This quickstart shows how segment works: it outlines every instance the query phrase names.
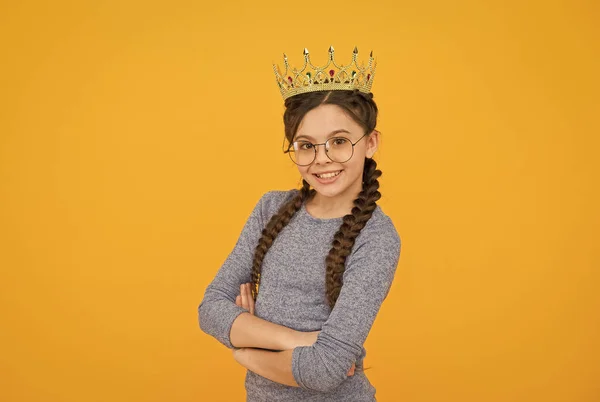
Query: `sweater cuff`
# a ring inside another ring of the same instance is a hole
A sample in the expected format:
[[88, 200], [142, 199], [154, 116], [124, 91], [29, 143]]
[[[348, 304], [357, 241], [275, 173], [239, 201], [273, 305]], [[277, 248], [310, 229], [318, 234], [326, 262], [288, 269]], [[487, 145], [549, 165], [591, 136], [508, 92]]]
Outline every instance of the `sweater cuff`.
[[222, 330], [222, 335], [221, 340], [224, 345], [230, 349], [236, 348], [232, 344], [230, 338], [230, 334], [233, 323], [239, 315], [245, 312], [249, 312], [243, 308], [231, 303], [227, 303], [227, 308], [221, 309], [220, 313], [223, 317], [222, 322], [223, 325]]
[[296, 382], [301, 388], [308, 389], [302, 380], [300, 370], [300, 365], [301, 365], [300, 361], [302, 352], [305, 347], [297, 347], [293, 349], [292, 358], [292, 374]]

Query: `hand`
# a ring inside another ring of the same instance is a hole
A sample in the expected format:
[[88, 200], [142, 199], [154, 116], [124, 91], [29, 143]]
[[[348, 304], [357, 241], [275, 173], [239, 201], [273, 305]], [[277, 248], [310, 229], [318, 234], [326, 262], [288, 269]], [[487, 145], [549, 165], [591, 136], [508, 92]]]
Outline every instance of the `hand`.
[[240, 363], [241, 365], [241, 360], [246, 349], [247, 348], [233, 348], [232, 353], [233, 351], [233, 356], [236, 362]]
[[353, 376], [355, 371], [355, 365], [354, 362], [350, 369], [348, 373], [347, 372], [347, 376]]
[[240, 294], [236, 298], [236, 305], [245, 309], [251, 314], [254, 315], [255, 310], [254, 301], [251, 290], [252, 283], [248, 283], [240, 285]]
[[289, 348], [292, 349], [296, 347], [311, 346], [316, 342], [320, 331], [304, 332], [296, 331], [295, 341], [293, 345]]

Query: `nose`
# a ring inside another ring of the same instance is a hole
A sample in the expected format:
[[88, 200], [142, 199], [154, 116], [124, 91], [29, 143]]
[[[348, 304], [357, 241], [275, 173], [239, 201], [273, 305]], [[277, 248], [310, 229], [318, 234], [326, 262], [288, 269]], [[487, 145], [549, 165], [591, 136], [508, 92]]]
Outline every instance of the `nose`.
[[326, 149], [324, 144], [319, 144], [321, 145], [316, 145], [316, 150], [315, 163], [320, 164], [328, 163], [331, 161], [330, 160], [326, 153]]

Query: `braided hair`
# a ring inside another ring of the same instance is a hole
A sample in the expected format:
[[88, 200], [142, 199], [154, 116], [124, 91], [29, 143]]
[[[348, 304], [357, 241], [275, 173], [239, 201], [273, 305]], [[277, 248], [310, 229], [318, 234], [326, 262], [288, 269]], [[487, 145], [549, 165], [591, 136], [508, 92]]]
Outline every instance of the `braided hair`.
[[[326, 293], [329, 306], [333, 308], [341, 290], [346, 258], [350, 255], [356, 239], [372, 215], [381, 196], [378, 179], [382, 173], [377, 167], [377, 163], [371, 158], [365, 158], [362, 182], [362, 190], [354, 201], [351, 213], [344, 216], [340, 227], [334, 236], [331, 248], [326, 258]], [[307, 112], [323, 104], [333, 104], [340, 107], [360, 125], [364, 128], [365, 133], [371, 133], [375, 128], [378, 110], [371, 93], [366, 94], [354, 89], [354, 91], [320, 91], [296, 95], [287, 99], [285, 105], [284, 122], [286, 138], [291, 142], [301, 121]], [[315, 190], [310, 188], [309, 183], [303, 180], [302, 189], [291, 199], [282, 205], [276, 214], [272, 216], [264, 229], [256, 247], [252, 265], [253, 297], [255, 301], [260, 287], [261, 271], [263, 259], [276, 237], [289, 222], [303, 204], [314, 196]]]

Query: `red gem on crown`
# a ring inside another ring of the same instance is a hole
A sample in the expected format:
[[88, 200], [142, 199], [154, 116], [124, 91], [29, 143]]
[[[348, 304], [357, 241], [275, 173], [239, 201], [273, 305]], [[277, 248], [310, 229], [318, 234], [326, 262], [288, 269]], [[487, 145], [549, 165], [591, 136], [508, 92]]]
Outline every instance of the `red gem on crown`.
[[334, 76], [335, 72], [333, 69], [331, 70], [329, 70], [329, 74], [332, 78]]

